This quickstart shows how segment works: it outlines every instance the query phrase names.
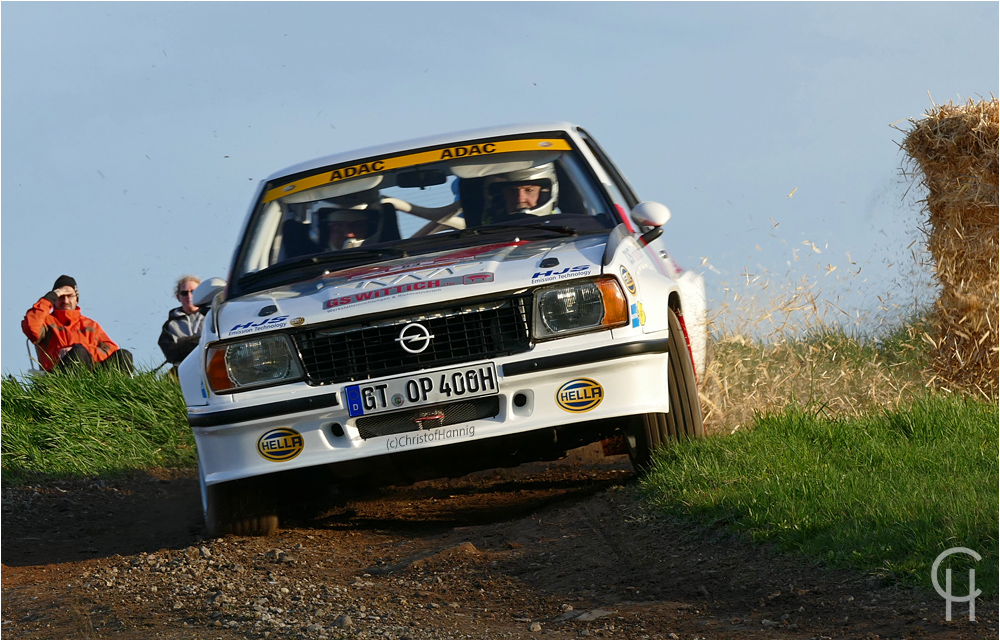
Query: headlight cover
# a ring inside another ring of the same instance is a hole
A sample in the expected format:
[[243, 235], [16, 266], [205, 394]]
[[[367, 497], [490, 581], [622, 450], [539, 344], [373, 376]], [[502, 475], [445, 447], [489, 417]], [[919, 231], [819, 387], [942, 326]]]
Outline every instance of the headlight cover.
[[542, 288], [536, 291], [534, 297], [534, 311], [533, 334], [536, 341], [592, 331], [605, 330], [628, 324], [627, 300], [616, 278], [612, 276], [604, 276], [596, 279], [586, 280]]
[[214, 393], [235, 392], [303, 379], [303, 371], [289, 337], [284, 334], [273, 334], [245, 341], [210, 347], [207, 356], [207, 377]]

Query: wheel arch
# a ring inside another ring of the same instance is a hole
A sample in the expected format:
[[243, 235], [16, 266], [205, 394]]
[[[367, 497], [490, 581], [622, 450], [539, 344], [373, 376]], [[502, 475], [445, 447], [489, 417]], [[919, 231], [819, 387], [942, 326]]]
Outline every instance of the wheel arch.
[[668, 297], [668, 307], [676, 316], [681, 328], [687, 348], [688, 356], [692, 363], [695, 373], [696, 380], [700, 378], [701, 374], [693, 351], [691, 335], [686, 325], [681, 298], [677, 291], [672, 291]]
[[[668, 297], [668, 307], [677, 317], [683, 333], [695, 374], [696, 379], [700, 382], [705, 374], [706, 361], [707, 333], [705, 318], [704, 290], [701, 289], [702, 298], [693, 297], [682, 289], [671, 291]], [[699, 291], [694, 287], [695, 292]]]

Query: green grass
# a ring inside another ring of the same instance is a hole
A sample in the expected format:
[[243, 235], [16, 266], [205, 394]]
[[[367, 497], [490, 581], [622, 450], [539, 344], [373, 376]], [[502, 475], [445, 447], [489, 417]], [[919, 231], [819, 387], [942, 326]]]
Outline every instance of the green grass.
[[19, 380], [9, 377], [0, 381], [0, 399], [2, 410], [2, 468], [4, 483], [18, 483], [40, 478], [109, 475], [151, 467], [183, 467], [196, 465], [194, 440], [186, 420], [186, 410], [177, 382], [169, 376], [145, 372], [131, 378], [112, 370], [66, 374], [45, 375]]
[[[727, 436], [683, 443], [661, 451], [643, 487], [655, 509], [742, 532], [758, 543], [766, 543], [820, 560], [833, 567], [851, 568], [909, 584], [930, 587], [930, 567], [937, 555], [950, 547], [969, 547], [985, 557], [977, 566], [976, 585], [989, 595], [998, 593], [998, 413], [996, 404], [965, 397], [926, 394], [895, 407], [852, 417], [825, 417], [796, 405], [759, 417], [753, 427]], [[967, 572], [956, 566], [954, 582], [958, 586]]]

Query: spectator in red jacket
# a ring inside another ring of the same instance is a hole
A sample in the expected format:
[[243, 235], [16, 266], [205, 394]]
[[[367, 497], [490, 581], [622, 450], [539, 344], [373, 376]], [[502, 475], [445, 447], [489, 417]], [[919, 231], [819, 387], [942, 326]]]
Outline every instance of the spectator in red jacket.
[[22, 331], [38, 348], [40, 362], [45, 371], [62, 370], [75, 365], [93, 369], [97, 367], [115, 367], [127, 373], [133, 373], [132, 355], [128, 350], [122, 349], [110, 339], [98, 323], [82, 315], [78, 305], [78, 292], [76, 280], [63, 274], [56, 281], [51, 291], [38, 300], [27, 312], [22, 322]]

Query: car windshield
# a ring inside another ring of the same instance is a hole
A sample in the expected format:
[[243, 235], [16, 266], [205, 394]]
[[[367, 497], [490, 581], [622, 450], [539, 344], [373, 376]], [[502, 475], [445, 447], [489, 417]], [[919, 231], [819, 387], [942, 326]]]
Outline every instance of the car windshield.
[[485, 140], [397, 154], [326, 167], [266, 184], [236, 258], [234, 293], [244, 293], [308, 276], [317, 269], [334, 269], [401, 256], [433, 252], [459, 246], [492, 243], [504, 234], [535, 238], [607, 232], [620, 221], [604, 191], [567, 140], [553, 135], [532, 138]]

